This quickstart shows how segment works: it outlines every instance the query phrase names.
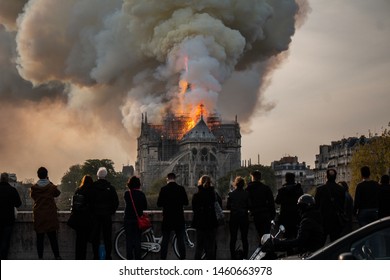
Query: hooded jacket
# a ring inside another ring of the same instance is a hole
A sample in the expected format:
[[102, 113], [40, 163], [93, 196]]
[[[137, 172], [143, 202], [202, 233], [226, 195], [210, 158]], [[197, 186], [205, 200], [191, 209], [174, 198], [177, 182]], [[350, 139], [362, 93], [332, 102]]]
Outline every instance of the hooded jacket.
[[59, 196], [61, 192], [58, 189], [53, 183], [46, 179], [40, 179], [36, 184], [31, 187], [31, 197], [34, 201], [33, 205], [33, 209], [34, 229], [37, 233], [44, 233], [59, 230], [59, 223], [57, 213], [57, 207], [54, 198]]

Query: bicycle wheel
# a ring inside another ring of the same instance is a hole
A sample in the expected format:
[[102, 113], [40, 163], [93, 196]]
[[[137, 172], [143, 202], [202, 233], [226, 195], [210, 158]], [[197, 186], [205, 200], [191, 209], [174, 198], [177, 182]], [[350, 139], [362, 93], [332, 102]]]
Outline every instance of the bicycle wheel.
[[115, 251], [119, 258], [124, 259], [126, 259], [126, 238], [125, 229], [123, 226], [118, 232], [116, 235], [115, 240]]
[[[185, 233], [184, 240], [185, 238], [186, 253], [188, 259], [189, 256], [192, 260], [193, 259], [195, 255], [196, 243], [196, 229], [194, 228], [186, 228]], [[173, 248], [176, 256], [180, 259], [180, 257], [176, 235], [174, 235], [173, 240]], [[201, 258], [204, 259], [205, 257], [205, 253], [203, 253]]]
[[[123, 226], [118, 232], [116, 235], [115, 240], [115, 250], [118, 257], [125, 260], [126, 258], [126, 236], [125, 229]], [[141, 245], [143, 243], [142, 242], [150, 242], [151, 240], [150, 235], [149, 237], [149, 232], [148, 230], [144, 232], [143, 232], [141, 236]], [[141, 259], [145, 258], [149, 251], [142, 249], [142, 245], [141, 247]]]

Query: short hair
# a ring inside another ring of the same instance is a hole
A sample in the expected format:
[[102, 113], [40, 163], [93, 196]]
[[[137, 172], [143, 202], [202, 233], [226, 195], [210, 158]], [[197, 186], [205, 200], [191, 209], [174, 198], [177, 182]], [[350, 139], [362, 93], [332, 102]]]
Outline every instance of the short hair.
[[46, 179], [48, 176], [48, 170], [44, 167], [40, 167], [37, 171], [37, 175], [39, 179]]
[[336, 179], [337, 175], [337, 171], [335, 169], [331, 168], [326, 171], [327, 180], [330, 181], [334, 182]]
[[171, 180], [175, 180], [176, 178], [176, 177], [175, 173], [171, 172], [172, 173], [168, 173], [167, 178], [167, 179]]
[[131, 176], [133, 177], [129, 178], [127, 185], [129, 189], [136, 189], [140, 188], [141, 184], [140, 178], [139, 178], [136, 176]]
[[365, 178], [369, 178], [370, 176], [370, 168], [367, 166], [363, 166], [362, 168], [361, 166], [360, 172], [362, 177]]
[[384, 185], [389, 185], [390, 181], [390, 176], [388, 175], [382, 175], [380, 181], [381, 184]]
[[8, 173], [4, 173], [6, 172], [2, 173], [1, 174], [1, 180], [0, 178], [1, 182], [3, 182], [8, 183], [9, 179], [9, 177]]
[[259, 181], [261, 180], [261, 172], [258, 170], [254, 170], [256, 171], [252, 171], [250, 174], [253, 178], [254, 180]]
[[238, 176], [236, 177], [234, 182], [236, 187], [238, 188], [236, 189], [243, 189], [245, 185], [245, 179], [240, 176]]
[[287, 172], [285, 175], [285, 181], [288, 183], [294, 183], [295, 181], [295, 174], [291, 172]]

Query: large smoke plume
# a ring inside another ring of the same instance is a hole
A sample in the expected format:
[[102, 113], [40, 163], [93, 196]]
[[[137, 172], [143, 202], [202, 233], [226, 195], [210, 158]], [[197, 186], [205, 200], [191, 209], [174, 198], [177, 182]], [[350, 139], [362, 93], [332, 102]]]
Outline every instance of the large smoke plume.
[[[80, 163], [89, 158], [111, 158], [118, 164], [135, 161], [135, 140], [139, 132], [141, 113], [147, 112], [150, 121], [158, 122], [167, 110], [186, 111], [189, 105], [204, 103], [208, 111], [220, 113], [224, 119], [233, 119], [237, 114], [244, 131], [248, 129], [252, 115], [272, 109], [273, 105], [266, 102], [261, 94], [269, 78], [269, 74], [285, 57], [295, 29], [305, 16], [308, 7], [306, 1], [282, 0], [197, 0], [150, 0], [146, 1], [128, 0], [44, 0], [16, 1], [0, 0], [0, 84], [1, 108], [0, 112], [2, 136], [0, 142], [2, 157], [0, 169], [25, 177], [33, 177], [38, 166], [46, 164], [56, 178], [60, 178], [70, 165]], [[180, 95], [179, 80], [184, 80], [191, 84], [191, 88], [184, 96]]]

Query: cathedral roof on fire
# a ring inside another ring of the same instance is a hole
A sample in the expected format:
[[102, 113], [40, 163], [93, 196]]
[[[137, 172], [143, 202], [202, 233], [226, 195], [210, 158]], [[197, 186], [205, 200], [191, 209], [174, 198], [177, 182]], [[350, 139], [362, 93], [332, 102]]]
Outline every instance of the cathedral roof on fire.
[[204, 121], [202, 115], [198, 123], [189, 131], [183, 136], [182, 141], [187, 141], [206, 142], [216, 142], [217, 140], [215, 136], [210, 130], [207, 125]]

